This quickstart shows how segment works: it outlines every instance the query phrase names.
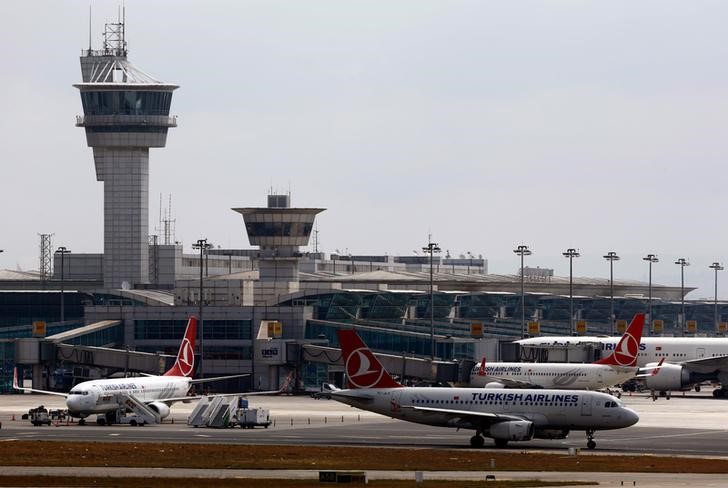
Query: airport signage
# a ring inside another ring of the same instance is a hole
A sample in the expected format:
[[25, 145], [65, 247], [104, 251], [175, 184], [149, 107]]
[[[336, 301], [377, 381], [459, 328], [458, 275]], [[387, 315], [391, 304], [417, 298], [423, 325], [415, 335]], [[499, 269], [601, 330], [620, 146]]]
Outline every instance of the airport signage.
[[587, 331], [587, 322], [584, 320], [578, 320], [576, 323], [576, 330], [577, 334], [581, 335], [585, 335]]
[[621, 319], [616, 321], [616, 329], [619, 334], [624, 334], [627, 328], [627, 321], [623, 319]]
[[482, 322], [472, 322], [470, 325], [470, 333], [471, 337], [482, 337], [484, 333], [484, 326]]
[[653, 333], [655, 333], [659, 334], [663, 332], [664, 328], [664, 324], [663, 320], [659, 319], [654, 319], [653, 322], [652, 329]]
[[686, 320], [687, 332], [690, 333], [695, 333], [697, 330], [697, 321], [695, 320], [688, 320], [687, 322]]
[[535, 336], [540, 334], [540, 323], [537, 321], [529, 321], [528, 324], [528, 334], [531, 336]]
[[256, 352], [255, 356], [257, 361], [266, 364], [284, 364], [285, 360], [285, 343], [281, 340], [258, 340], [256, 346]]
[[728, 333], [728, 322], [719, 322], [717, 332], [725, 334], [727, 331]]
[[34, 321], [32, 324], [32, 336], [35, 337], [45, 337], [46, 335], [46, 322], [44, 321]]

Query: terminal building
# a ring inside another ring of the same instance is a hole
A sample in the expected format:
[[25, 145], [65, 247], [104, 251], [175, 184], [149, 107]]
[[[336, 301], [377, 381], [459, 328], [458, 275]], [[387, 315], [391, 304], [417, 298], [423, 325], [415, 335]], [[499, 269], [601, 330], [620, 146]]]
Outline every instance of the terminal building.
[[[716, 334], [713, 302], [687, 301], [685, 318], [680, 316], [682, 294], [694, 289], [631, 281], [581, 277], [573, 277], [573, 296], [569, 295], [570, 280], [543, 268], [524, 268], [509, 276], [489, 273], [487, 260], [481, 257], [360, 255], [306, 252], [317, 215], [325, 209], [293, 207], [290, 194], [270, 194], [264, 207], [220, 209], [239, 213], [251, 249], [214, 249], [201, 240], [195, 252], [185, 253], [181, 244], [149, 235], [149, 148], [164, 148], [168, 130], [178, 124], [170, 112], [175, 84], [159, 82], [129, 62], [123, 22], [107, 25], [102, 50], [84, 49], [81, 58], [82, 83], [78, 83], [84, 115], [77, 120], [92, 151], [98, 181], [104, 182], [104, 251], [97, 254], [71, 252], [65, 248], [53, 254], [51, 273], [0, 271], [0, 392], [10, 392], [14, 366], [35, 388], [66, 390], [79, 381], [115, 374], [158, 373], [165, 370], [179, 345], [189, 315], [200, 315], [197, 375], [210, 376], [249, 373], [247, 377], [209, 385], [219, 391], [277, 388], [293, 372], [295, 389], [315, 388], [324, 381], [341, 380], [342, 368], [335, 331], [342, 327], [356, 328], [392, 372], [414, 381], [449, 382], [462, 380], [476, 360], [486, 354], [490, 359], [517, 360], [520, 353], [511, 341], [522, 336], [521, 308], [532, 333], [569, 334], [571, 299], [581, 332], [610, 333], [616, 321], [626, 321], [652, 303], [653, 319], [662, 326], [652, 333], [683, 334], [687, 323], [695, 324], [694, 334]], [[728, 316], [728, 304], [719, 304], [720, 317]]]

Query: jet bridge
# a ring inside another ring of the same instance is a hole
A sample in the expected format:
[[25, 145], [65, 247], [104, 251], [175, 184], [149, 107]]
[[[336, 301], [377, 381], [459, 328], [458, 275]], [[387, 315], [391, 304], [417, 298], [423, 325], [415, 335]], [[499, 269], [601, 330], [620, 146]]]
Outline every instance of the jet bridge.
[[[417, 379], [430, 382], [437, 382], [444, 383], [461, 381], [460, 363], [453, 361], [434, 361], [412, 356], [377, 353], [372, 351], [374, 355], [382, 364], [389, 373], [403, 377]], [[341, 349], [317, 345], [307, 344], [302, 346], [303, 354], [303, 361], [324, 363], [333, 366], [343, 367]], [[467, 372], [470, 373], [470, 367], [467, 367]]]

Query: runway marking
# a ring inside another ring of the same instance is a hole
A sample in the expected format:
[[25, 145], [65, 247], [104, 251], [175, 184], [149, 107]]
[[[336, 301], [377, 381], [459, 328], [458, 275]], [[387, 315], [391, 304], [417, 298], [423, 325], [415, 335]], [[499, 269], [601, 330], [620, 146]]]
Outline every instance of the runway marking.
[[200, 437], [207, 438], [212, 437], [211, 435], [201, 434], [195, 434], [195, 437]]
[[710, 430], [704, 431], [685, 433], [675, 434], [651, 435], [636, 437], [626, 437], [614, 439], [602, 439], [601, 442], [618, 442], [639, 440], [648, 439], [670, 438], [675, 437], [700, 436], [706, 434], [715, 433], [715, 430]]
[[107, 435], [111, 436], [119, 436], [122, 434], [116, 433], [111, 433]]
[[0, 442], [7, 442], [20, 440], [16, 438], [7, 438], [5, 439], [0, 439]]

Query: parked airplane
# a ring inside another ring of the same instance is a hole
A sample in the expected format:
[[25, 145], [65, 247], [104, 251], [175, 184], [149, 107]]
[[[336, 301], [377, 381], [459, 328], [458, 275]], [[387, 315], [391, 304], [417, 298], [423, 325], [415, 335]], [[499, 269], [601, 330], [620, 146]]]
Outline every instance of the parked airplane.
[[153, 376], [92, 380], [79, 383], [67, 393], [62, 393], [18, 386], [17, 368], [14, 372], [13, 387], [18, 390], [41, 393], [65, 397], [68, 410], [71, 416], [80, 418], [79, 424], [84, 425], [86, 417], [92, 414], [105, 414], [97, 420], [100, 424], [113, 423], [116, 418], [116, 413], [122, 404], [133, 410], [137, 408], [143, 411], [145, 407], [162, 420], [170, 414], [170, 405], [176, 402], [199, 399], [199, 396], [188, 396], [187, 394], [193, 384], [245, 376], [241, 375], [199, 379], [191, 379], [195, 361], [194, 353], [197, 319], [193, 315], [189, 320], [174, 365], [161, 376]]
[[588, 449], [595, 449], [594, 433], [598, 430], [616, 429], [631, 426], [639, 420], [638, 415], [613, 396], [599, 392], [564, 390], [524, 389], [510, 392], [471, 388], [405, 387], [394, 381], [354, 330], [338, 330], [347, 375], [348, 389], [330, 391], [332, 399], [355, 407], [399, 419], [423, 424], [476, 430], [469, 443], [473, 447], [483, 447], [485, 437], [493, 438], [497, 447], [505, 447], [509, 441], [526, 441], [534, 438], [549, 439], [564, 439], [572, 429], [586, 431]]
[[647, 370], [641, 370], [635, 366], [644, 324], [644, 314], [636, 314], [631, 323], [609, 356], [590, 364], [560, 363], [486, 362], [485, 357], [480, 363], [475, 365], [471, 372], [469, 386], [495, 388], [540, 388], [594, 390], [606, 388], [625, 382], [637, 376], [652, 374], [654, 367]]
[[[658, 361], [664, 360], [665, 362], [656, 374], [646, 376], [644, 380], [647, 387], [654, 391], [665, 391], [687, 389], [704, 381], [719, 381], [722, 387], [713, 391], [713, 396], [717, 398], [728, 397], [728, 338], [688, 337], [667, 337], [654, 336], [641, 338], [636, 365], [649, 368], [657, 366]], [[585, 336], [581, 337], [569, 336], [543, 336], [516, 341], [521, 347], [547, 349], [555, 347], [562, 347], [567, 344], [578, 346], [594, 345], [601, 348], [603, 354], [614, 350], [617, 337]]]

